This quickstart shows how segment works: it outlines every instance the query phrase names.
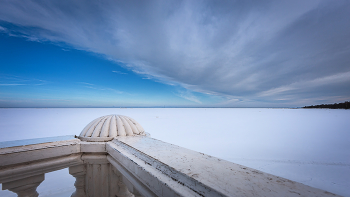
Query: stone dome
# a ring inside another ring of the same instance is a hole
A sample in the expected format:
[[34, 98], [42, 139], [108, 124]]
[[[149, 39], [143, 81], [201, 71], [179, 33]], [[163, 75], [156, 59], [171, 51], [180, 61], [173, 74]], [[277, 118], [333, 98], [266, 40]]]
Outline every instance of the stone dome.
[[140, 124], [133, 119], [129, 117], [120, 115], [116, 115], [112, 114], [114, 115], [109, 115], [100, 117], [92, 121], [83, 129], [78, 138], [84, 141], [109, 141], [118, 136], [133, 136], [137, 135], [144, 136], [148, 135], [144, 130]]

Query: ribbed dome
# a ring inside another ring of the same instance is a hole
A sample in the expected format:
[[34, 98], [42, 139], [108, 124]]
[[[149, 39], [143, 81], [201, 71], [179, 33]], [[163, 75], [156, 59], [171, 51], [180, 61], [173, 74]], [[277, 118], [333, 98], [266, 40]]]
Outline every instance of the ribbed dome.
[[108, 116], [103, 116], [96, 119], [89, 123], [82, 131], [79, 136], [79, 139], [86, 141], [109, 141], [118, 136], [129, 136], [140, 135], [144, 136], [147, 135], [141, 125], [131, 118], [126, 116], [118, 115], [106, 115]]

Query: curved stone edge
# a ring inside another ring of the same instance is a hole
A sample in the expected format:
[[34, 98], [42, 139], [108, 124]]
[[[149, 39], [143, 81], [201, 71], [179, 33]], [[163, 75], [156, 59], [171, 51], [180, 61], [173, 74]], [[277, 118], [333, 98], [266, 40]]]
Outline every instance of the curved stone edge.
[[84, 137], [78, 136], [78, 140], [79, 139], [83, 141], [92, 142], [106, 142], [110, 141], [114, 139], [114, 137]]

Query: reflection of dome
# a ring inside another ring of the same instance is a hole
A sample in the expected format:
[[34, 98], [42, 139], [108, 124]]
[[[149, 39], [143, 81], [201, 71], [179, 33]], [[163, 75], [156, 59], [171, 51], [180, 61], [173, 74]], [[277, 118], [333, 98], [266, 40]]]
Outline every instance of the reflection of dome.
[[131, 136], [138, 135], [145, 136], [146, 134], [142, 126], [133, 119], [129, 117], [120, 115], [106, 115], [108, 116], [103, 116], [96, 119], [89, 123], [82, 131], [79, 136], [79, 139], [86, 141], [109, 141], [118, 136]]

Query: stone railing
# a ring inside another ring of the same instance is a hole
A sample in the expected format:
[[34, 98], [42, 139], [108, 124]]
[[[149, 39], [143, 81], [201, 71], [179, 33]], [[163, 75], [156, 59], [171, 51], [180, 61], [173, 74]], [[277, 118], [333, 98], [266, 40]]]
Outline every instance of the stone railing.
[[271, 196], [337, 196], [331, 193], [246, 167], [167, 143], [145, 136], [117, 136], [112, 141], [104, 142], [92, 142], [82, 141], [72, 136], [57, 137], [0, 143], [0, 182], [3, 190], [7, 189], [18, 194], [18, 196], [38, 196], [36, 189], [44, 179], [44, 174], [53, 171], [69, 167], [69, 173], [76, 178], [75, 186], [76, 190], [71, 196], [78, 197], [92, 197], [157, 196]]

